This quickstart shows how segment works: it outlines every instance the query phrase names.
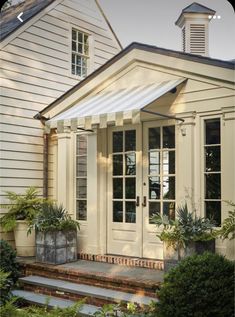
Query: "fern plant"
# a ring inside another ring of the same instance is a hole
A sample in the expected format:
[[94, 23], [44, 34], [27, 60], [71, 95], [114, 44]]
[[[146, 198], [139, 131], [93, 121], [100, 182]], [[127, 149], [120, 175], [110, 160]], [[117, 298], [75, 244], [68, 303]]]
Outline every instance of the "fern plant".
[[7, 232], [13, 230], [16, 226], [16, 220], [26, 220], [30, 224], [36, 215], [41, 205], [44, 200], [41, 197], [40, 199], [38, 190], [34, 187], [29, 187], [24, 194], [18, 194], [14, 192], [10, 191], [6, 191], [6, 196], [10, 203], [6, 205], [1, 205], [1, 207], [7, 209], [7, 213], [0, 219], [0, 223], [4, 231]]
[[227, 239], [232, 240], [235, 238], [235, 203], [229, 202], [227, 202], [230, 206], [234, 208], [234, 210], [230, 210], [229, 212], [229, 216], [223, 221], [221, 229], [218, 232], [218, 236], [223, 240]]

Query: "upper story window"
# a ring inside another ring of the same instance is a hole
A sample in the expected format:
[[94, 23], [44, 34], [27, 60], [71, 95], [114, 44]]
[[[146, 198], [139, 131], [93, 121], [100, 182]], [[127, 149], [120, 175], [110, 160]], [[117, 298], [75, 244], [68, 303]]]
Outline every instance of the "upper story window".
[[206, 217], [214, 219], [218, 227], [221, 223], [221, 136], [220, 129], [221, 131], [220, 118], [210, 119], [205, 121], [205, 132], [204, 155], [204, 169], [205, 191], [205, 215]]
[[73, 75], [76, 75], [82, 78], [84, 78], [87, 76], [88, 72], [89, 49], [89, 36], [86, 34], [82, 32], [75, 29], [72, 29], [72, 41], [71, 45], [72, 57], [71, 71]]

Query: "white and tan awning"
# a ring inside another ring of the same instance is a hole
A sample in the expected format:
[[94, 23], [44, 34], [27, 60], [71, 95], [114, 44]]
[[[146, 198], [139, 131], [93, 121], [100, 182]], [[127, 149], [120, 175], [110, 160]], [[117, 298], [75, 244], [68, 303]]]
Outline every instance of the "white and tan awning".
[[106, 128], [109, 123], [115, 123], [116, 126], [123, 125], [123, 120], [132, 120], [132, 123], [137, 123], [140, 119], [140, 112], [153, 102], [162, 96], [171, 91], [187, 79], [181, 77], [180, 79], [174, 80], [164, 81], [160, 83], [155, 83], [147, 85], [135, 86], [135, 87], [109, 91], [104, 92], [100, 92], [79, 102], [71, 108], [54, 117], [46, 122], [47, 128], [56, 128], [59, 130], [63, 130], [63, 128], [69, 126], [73, 130], [77, 130], [78, 127], [87, 129], [91, 129], [92, 125], [99, 125], [100, 128]]

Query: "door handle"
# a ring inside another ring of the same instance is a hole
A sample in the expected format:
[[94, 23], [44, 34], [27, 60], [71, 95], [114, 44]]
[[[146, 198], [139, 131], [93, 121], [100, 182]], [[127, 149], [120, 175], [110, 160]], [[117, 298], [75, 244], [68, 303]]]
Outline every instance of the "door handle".
[[138, 195], [136, 198], [136, 206], [138, 207], [140, 203], [140, 197]]
[[147, 201], [146, 196], [143, 196], [143, 201], [142, 206], [145, 207], [146, 207]]

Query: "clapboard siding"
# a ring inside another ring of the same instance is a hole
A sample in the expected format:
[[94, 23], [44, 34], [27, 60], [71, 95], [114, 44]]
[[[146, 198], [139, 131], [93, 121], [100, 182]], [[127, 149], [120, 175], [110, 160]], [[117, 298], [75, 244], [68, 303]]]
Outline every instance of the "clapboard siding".
[[[56, 6], [47, 7], [45, 14], [35, 21], [3, 47], [1, 54], [1, 88], [0, 131], [1, 135], [0, 148], [0, 169], [1, 185], [0, 198], [4, 197], [3, 190], [12, 190], [18, 193], [24, 192], [28, 186], [37, 186], [42, 192], [43, 182], [43, 127], [41, 123], [33, 118], [36, 113], [44, 108], [57, 98], [79, 82], [79, 78], [70, 74], [70, 49], [71, 28], [74, 27], [88, 33], [92, 36], [93, 60], [94, 70], [120, 51], [119, 45], [96, 4], [94, 0], [66, 0]], [[56, 168], [54, 152], [50, 150], [49, 157], [49, 197], [55, 197], [55, 188]]]

